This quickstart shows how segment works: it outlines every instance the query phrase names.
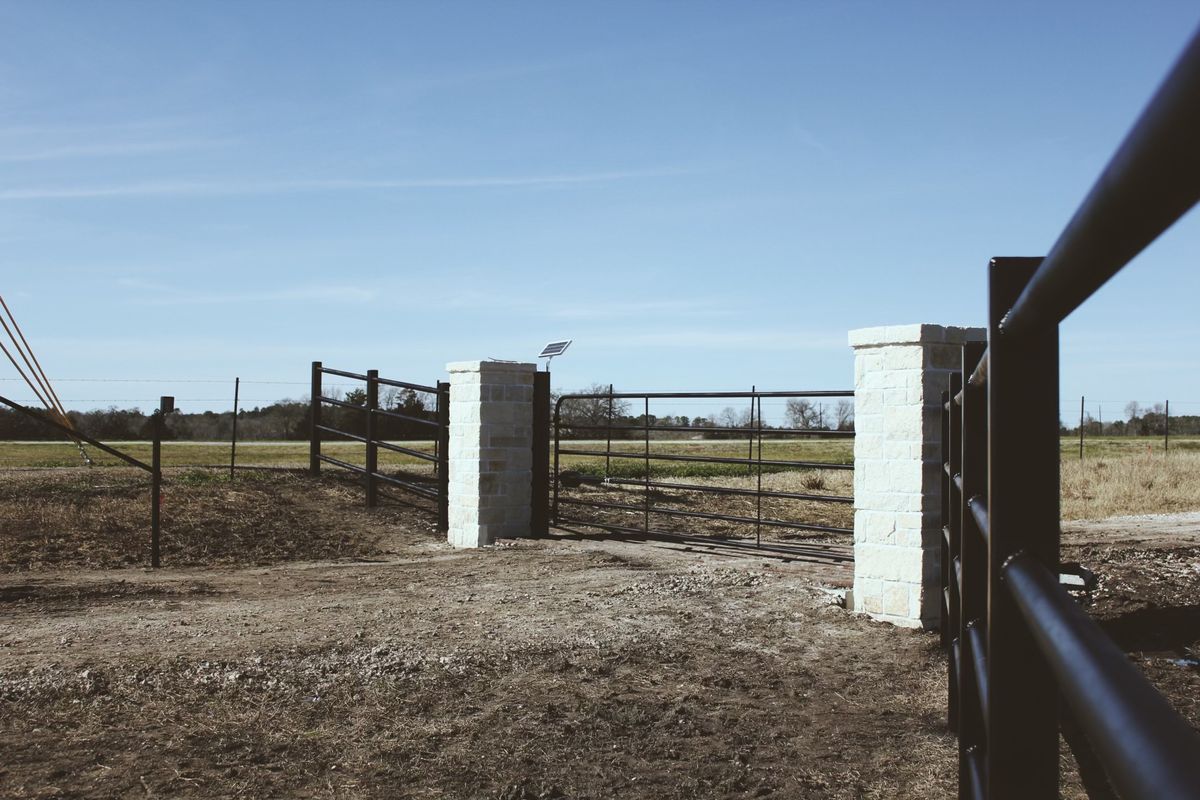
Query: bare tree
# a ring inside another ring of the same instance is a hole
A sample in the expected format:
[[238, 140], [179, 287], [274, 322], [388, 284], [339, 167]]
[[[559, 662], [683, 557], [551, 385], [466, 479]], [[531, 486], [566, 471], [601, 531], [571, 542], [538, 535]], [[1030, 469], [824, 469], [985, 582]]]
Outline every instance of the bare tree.
[[785, 414], [789, 427], [803, 429], [818, 429], [822, 422], [822, 411], [817, 404], [806, 398], [792, 398], [787, 401]]
[[843, 399], [839, 400], [835, 408], [836, 430], [843, 431], [854, 430], [854, 406], [853, 401]]

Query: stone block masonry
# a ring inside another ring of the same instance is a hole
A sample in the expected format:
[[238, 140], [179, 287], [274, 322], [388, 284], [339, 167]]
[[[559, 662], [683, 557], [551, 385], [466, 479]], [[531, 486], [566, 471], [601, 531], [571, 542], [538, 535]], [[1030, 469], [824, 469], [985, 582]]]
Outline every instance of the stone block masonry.
[[500, 539], [530, 535], [531, 501], [534, 364], [482, 361], [448, 363], [450, 395], [448, 470], [448, 542], [457, 547], [480, 547]]
[[860, 329], [849, 332], [849, 342], [855, 353], [854, 538], [855, 570], [852, 609], [894, 624], [910, 627], [936, 627], [940, 615], [941, 471], [940, 441], [942, 394], [948, 387], [950, 373], [961, 368], [961, 346], [967, 341], [984, 341], [987, 332], [982, 328], [948, 327], [929, 323]]

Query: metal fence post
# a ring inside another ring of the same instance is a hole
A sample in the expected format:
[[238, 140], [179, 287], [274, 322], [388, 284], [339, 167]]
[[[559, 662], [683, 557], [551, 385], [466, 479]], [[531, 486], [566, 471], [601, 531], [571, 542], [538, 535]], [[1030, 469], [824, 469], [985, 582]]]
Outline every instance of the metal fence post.
[[444, 532], [448, 530], [448, 496], [449, 474], [448, 467], [450, 430], [449, 426], [450, 412], [450, 383], [438, 381], [436, 385], [436, 403], [437, 439], [435, 445], [437, 480], [437, 503], [438, 529]]
[[960, 613], [959, 552], [962, 535], [959, 512], [965, 502], [958, 485], [961, 480], [962, 427], [961, 412], [957, 397], [962, 387], [961, 373], [951, 373], [949, 377], [947, 427], [945, 472], [948, 478], [948, 491], [944, 503], [947, 514], [945, 518], [948, 529], [943, 530], [943, 550], [942, 573], [945, 587], [943, 609], [943, 634], [948, 656], [948, 700], [947, 719], [949, 730], [958, 731], [960, 699], [959, 694], [959, 675], [964, 668], [962, 643], [958, 632]]
[[1002, 577], [1006, 561], [1021, 551], [1057, 575], [1059, 566], [1059, 485], [1058, 322], [1031, 321], [1020, 334], [1001, 330], [1000, 324], [1042, 261], [1038, 258], [996, 258], [989, 265], [988, 366], [987, 387], [989, 419], [988, 463], [989, 557], [987, 632], [988, 671], [987, 784], [989, 796], [996, 799], [1047, 800], [1058, 797], [1059, 741], [1059, 694], [1052, 674]]
[[160, 567], [161, 491], [162, 476], [161, 463], [161, 443], [163, 434], [165, 414], [174, 410], [174, 398], [169, 396], [161, 396], [159, 409], [152, 414], [152, 454], [151, 529], [151, 567], [156, 568]]
[[533, 428], [531, 439], [532, 444], [531, 479], [531, 534], [538, 536], [548, 533], [549, 492], [550, 404], [550, 372], [534, 372], [532, 420]]
[[987, 399], [985, 387], [970, 382], [970, 375], [983, 356], [986, 346], [982, 343], [967, 343], [963, 349], [963, 369], [958, 383], [962, 386], [962, 399], [956, 410], [960, 427], [958, 460], [961, 485], [956, 522], [958, 537], [958, 572], [961, 576], [961, 590], [958, 600], [958, 618], [956, 635], [960, 644], [960, 668], [957, 687], [958, 715], [960, 797], [968, 797], [970, 788], [980, 782], [980, 768], [986, 745], [984, 722], [984, 706], [987, 695], [986, 676], [980, 666], [986, 664], [985, 625], [988, 571], [986, 537], [976, 522], [972, 507], [986, 503], [987, 479]]
[[376, 439], [378, 400], [378, 370], [367, 370], [365, 424], [364, 434], [366, 451], [365, 456], [366, 503], [369, 508], [376, 507], [378, 499], [378, 490], [376, 476], [378, 469], [378, 448]]
[[233, 411], [231, 442], [230, 479], [233, 480], [235, 476], [236, 460], [237, 427], [240, 384], [240, 377], [235, 377], [235, 389]]
[[320, 457], [321, 451], [320, 432], [319, 428], [321, 421], [322, 371], [322, 363], [315, 360], [312, 364], [311, 382], [310, 439], [310, 461], [309, 470], [311, 475], [320, 476]]

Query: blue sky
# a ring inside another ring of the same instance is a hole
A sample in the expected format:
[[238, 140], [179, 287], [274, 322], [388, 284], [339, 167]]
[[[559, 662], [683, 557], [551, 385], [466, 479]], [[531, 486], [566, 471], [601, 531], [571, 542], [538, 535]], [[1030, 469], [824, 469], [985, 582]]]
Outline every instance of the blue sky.
[[[978, 325], [984, 317], [984, 268], [991, 255], [1044, 255], [1200, 19], [1195, 3], [943, 3], [939, 2], [559, 3], [0, 2], [0, 286], [68, 406], [134, 405], [175, 393], [186, 410], [222, 406], [233, 376], [264, 382], [242, 393], [253, 401], [303, 393], [309, 361], [431, 383], [448, 361], [491, 357], [528, 360], [551, 338], [577, 340], [553, 366], [558, 387], [614, 382], [620, 390], [825, 389], [852, 385], [848, 328], [920, 321]], [[1114, 418], [1127, 400], [1169, 398], [1180, 413], [1200, 413], [1196, 266], [1200, 225], [1193, 213], [1063, 326], [1063, 401], [1070, 409], [1082, 394], [1111, 402]], [[154, 379], [146, 383], [72, 382], [82, 378]], [[30, 400], [8, 379], [3, 392]]]

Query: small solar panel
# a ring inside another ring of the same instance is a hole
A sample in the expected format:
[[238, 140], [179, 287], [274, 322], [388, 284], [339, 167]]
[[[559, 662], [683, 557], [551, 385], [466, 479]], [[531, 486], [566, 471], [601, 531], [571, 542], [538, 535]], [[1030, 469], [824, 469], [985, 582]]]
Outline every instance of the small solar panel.
[[541, 358], [558, 356], [565, 352], [573, 340], [566, 340], [564, 341], [557, 341], [548, 343], [543, 349], [538, 357]]

